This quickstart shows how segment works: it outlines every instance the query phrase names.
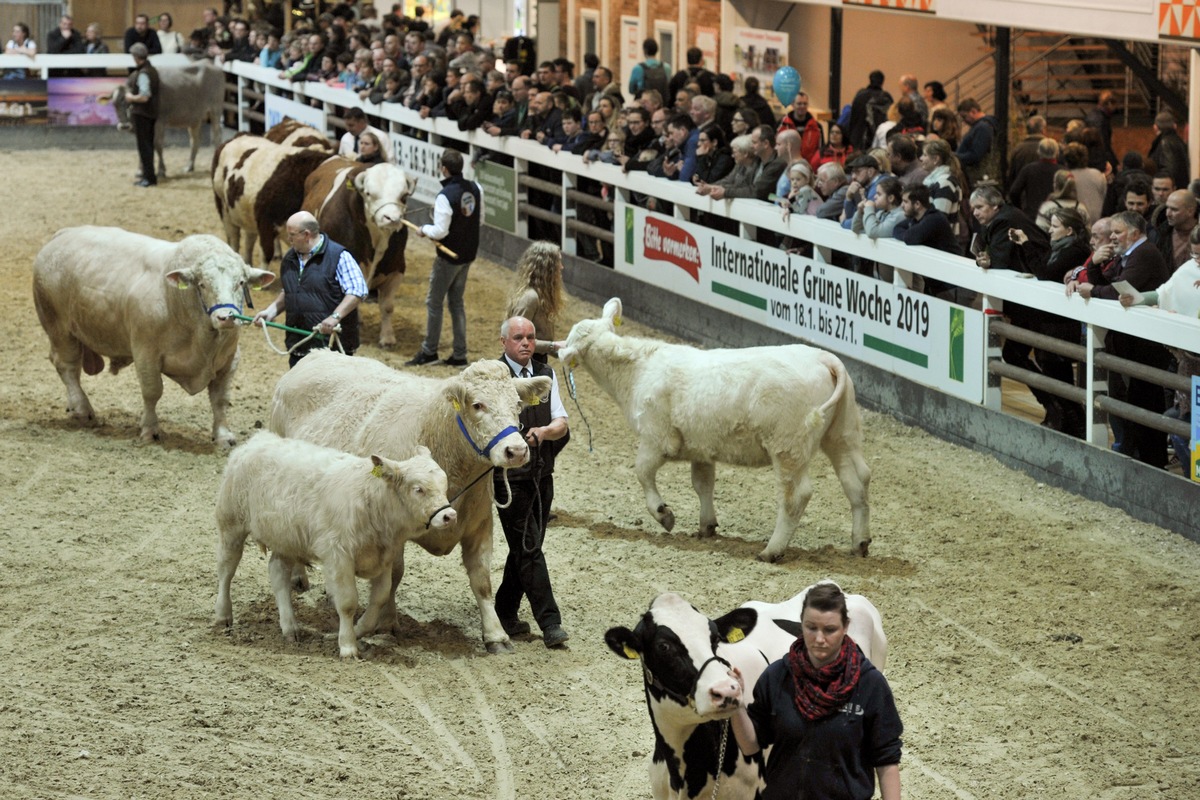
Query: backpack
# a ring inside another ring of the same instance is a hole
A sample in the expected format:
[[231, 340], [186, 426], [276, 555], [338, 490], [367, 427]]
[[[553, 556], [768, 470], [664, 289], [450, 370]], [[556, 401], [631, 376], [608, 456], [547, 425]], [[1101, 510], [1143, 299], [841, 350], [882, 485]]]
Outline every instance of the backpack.
[[865, 122], [869, 137], [860, 150], [868, 150], [874, 138], [877, 127], [888, 120], [888, 112], [893, 102], [891, 95], [887, 92], [882, 90], [872, 94], [866, 103], [865, 114]]
[[660, 61], [657, 65], [650, 65], [645, 62], [640, 62], [643, 72], [643, 92], [652, 89], [659, 91], [665, 105], [668, 97], [669, 78], [664, 64]]

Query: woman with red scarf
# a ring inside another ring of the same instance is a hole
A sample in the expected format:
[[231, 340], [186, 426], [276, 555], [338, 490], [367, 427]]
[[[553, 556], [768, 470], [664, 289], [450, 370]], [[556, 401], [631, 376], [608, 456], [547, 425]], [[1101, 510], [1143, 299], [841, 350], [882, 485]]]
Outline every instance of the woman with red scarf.
[[787, 655], [769, 666], [754, 687], [752, 706], [740, 709], [732, 719], [732, 729], [742, 753], [749, 756], [768, 746], [772, 748], [767, 760], [764, 800], [871, 800], [877, 775], [883, 800], [899, 800], [902, 726], [888, 682], [847, 634], [849, 620], [844, 593], [835, 583], [820, 583], [808, 591], [801, 614], [801, 633]]

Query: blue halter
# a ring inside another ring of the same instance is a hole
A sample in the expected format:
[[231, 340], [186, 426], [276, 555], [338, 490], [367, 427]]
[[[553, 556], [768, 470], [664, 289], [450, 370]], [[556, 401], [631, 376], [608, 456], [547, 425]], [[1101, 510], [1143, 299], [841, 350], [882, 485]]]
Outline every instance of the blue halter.
[[504, 428], [492, 438], [484, 448], [479, 448], [474, 441], [467, 430], [460, 414], [456, 414], [456, 420], [459, 428], [465, 438], [478, 455], [486, 458], [490, 457], [490, 453], [494, 446], [501, 440], [514, 433], [519, 433], [519, 429], [515, 426], [509, 426]]

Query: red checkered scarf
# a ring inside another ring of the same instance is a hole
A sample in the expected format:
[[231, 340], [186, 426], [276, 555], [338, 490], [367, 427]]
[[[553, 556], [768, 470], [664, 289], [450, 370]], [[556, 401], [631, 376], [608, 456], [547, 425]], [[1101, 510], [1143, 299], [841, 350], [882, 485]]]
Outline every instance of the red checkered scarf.
[[832, 715], [845, 704], [853, 692], [861, 676], [863, 656], [849, 635], [845, 636], [837, 657], [830, 663], [820, 668], [814, 667], [809, 659], [803, 635], [797, 637], [789, 651], [788, 663], [795, 687], [794, 699], [798, 713], [808, 721], [816, 721]]

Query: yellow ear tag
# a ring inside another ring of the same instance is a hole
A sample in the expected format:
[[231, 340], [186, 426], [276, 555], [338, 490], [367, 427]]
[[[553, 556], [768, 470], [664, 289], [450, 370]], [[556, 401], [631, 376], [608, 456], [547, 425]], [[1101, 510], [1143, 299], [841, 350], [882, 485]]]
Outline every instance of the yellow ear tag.
[[572, 370], [576, 368], [578, 364], [577, 359], [573, 358], [572, 358], [569, 363], [568, 365], [571, 370], [572, 368]]
[[639, 654], [634, 650], [626, 643], [623, 647], [625, 655], [628, 659], [632, 660], [636, 660], [639, 658]]
[[375, 477], [380, 478], [384, 478], [383, 472], [382, 465], [376, 465], [372, 470], [371, 474]]
[[535, 406], [540, 404], [541, 400], [540, 396], [535, 395], [532, 399], [528, 401], [528, 406]]
[[620, 315], [616, 315], [613, 319], [613, 323], [615, 327], [620, 327], [623, 323], [622, 317]]
[[347, 178], [346, 183], [346, 188], [349, 189], [353, 190], [354, 189], [353, 180], [349, 178]]
[[457, 413], [461, 411], [461, 407], [458, 401], [456, 400], [452, 400], [452, 405], [454, 409]]
[[187, 283], [185, 282], [179, 282], [176, 287], [180, 290], [185, 290], [189, 287]]
[[729, 643], [736, 643], [742, 641], [745, 637], [745, 635], [741, 628], [733, 627], [728, 633], [725, 640]]

